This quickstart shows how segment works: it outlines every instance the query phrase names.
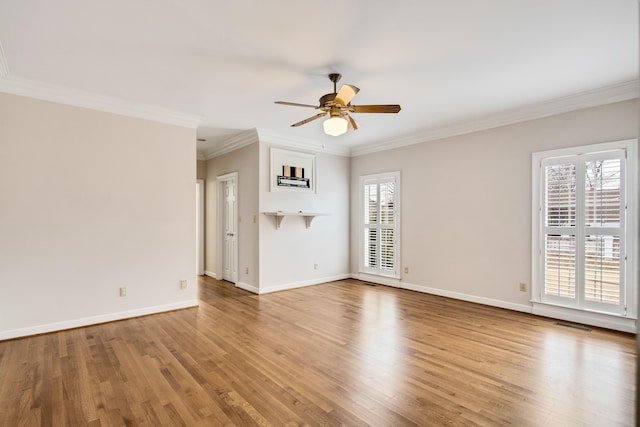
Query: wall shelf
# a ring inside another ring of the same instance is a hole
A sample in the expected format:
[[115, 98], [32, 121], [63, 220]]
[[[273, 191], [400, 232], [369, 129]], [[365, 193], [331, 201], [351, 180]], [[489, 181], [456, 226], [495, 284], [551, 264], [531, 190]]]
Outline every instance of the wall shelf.
[[324, 216], [329, 214], [323, 213], [313, 213], [298, 211], [300, 212], [283, 212], [280, 211], [276, 212], [262, 212], [268, 216], [273, 216], [276, 230], [280, 228], [282, 221], [285, 216], [302, 216], [305, 220], [305, 224], [306, 228], [310, 228], [311, 223], [313, 219], [317, 216]]

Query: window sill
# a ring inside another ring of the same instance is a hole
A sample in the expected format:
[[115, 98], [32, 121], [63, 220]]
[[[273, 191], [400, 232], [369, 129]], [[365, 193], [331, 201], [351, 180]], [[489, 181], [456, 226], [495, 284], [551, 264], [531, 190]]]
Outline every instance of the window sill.
[[357, 275], [353, 276], [359, 280], [365, 281], [398, 288], [400, 287], [400, 279], [391, 276], [387, 276], [374, 274], [363, 272], [359, 272]]
[[532, 314], [547, 317], [569, 321], [583, 324], [626, 332], [636, 334], [637, 330], [636, 325], [636, 319], [630, 316], [623, 316], [612, 314], [575, 309], [536, 301], [531, 301], [533, 307]]

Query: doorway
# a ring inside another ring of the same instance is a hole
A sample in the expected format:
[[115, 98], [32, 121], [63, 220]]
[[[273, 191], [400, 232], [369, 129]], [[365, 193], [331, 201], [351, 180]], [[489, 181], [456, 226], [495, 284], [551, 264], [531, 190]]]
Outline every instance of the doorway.
[[218, 232], [217, 247], [217, 271], [219, 279], [228, 281], [234, 283], [237, 287], [238, 273], [237, 269], [238, 261], [238, 229], [237, 224], [238, 176], [237, 172], [228, 174], [217, 177], [217, 228]]
[[197, 260], [196, 265], [197, 275], [204, 275], [204, 201], [204, 180], [200, 179], [197, 179], [196, 184], [196, 258]]

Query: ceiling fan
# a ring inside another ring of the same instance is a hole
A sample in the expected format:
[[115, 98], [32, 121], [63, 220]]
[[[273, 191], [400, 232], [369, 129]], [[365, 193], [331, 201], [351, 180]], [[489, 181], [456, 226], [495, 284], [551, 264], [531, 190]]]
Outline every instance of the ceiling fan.
[[274, 102], [277, 104], [306, 107], [322, 110], [322, 112], [316, 115], [291, 125], [293, 128], [305, 124], [329, 114], [330, 118], [324, 121], [323, 128], [325, 133], [332, 136], [338, 136], [343, 134], [350, 130], [356, 130], [361, 126], [351, 117], [349, 113], [398, 113], [401, 109], [400, 105], [396, 104], [380, 105], [352, 105], [350, 102], [360, 89], [352, 85], [345, 84], [336, 92], [336, 84], [341, 78], [341, 74], [336, 73], [332, 73], [327, 76], [333, 83], [333, 93], [323, 95], [319, 100], [319, 105], [314, 105], [280, 101]]

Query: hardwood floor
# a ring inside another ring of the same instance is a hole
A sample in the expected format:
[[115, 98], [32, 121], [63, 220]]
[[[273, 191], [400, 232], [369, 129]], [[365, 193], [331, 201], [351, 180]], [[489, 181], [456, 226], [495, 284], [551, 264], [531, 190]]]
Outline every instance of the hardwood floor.
[[554, 320], [419, 293], [347, 280], [259, 296], [234, 288], [231, 284], [203, 277], [200, 281], [200, 307], [16, 340], [0, 342], [0, 426], [177, 426], [218, 425], [259, 426], [336, 425], [409, 426], [472, 425], [493, 426], [628, 426], [634, 424], [636, 337], [599, 329], [584, 331], [556, 325]]

